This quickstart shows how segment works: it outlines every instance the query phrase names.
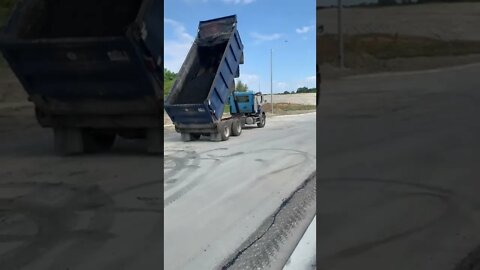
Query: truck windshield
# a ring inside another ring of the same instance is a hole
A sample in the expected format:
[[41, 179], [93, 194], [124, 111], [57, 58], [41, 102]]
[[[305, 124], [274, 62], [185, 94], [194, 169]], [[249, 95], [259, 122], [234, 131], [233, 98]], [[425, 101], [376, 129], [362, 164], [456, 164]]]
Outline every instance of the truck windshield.
[[237, 96], [237, 102], [242, 103], [248, 103], [249, 101], [249, 96]]

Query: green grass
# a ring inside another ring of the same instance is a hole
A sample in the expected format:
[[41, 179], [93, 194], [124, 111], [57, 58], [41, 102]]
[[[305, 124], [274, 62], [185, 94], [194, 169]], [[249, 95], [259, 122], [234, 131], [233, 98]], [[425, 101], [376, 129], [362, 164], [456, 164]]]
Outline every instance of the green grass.
[[[345, 35], [345, 47], [347, 62], [348, 66], [348, 59], [369, 55], [375, 58], [384, 60], [398, 58], [421, 57], [450, 56], [456, 56], [474, 54], [480, 54], [480, 41], [464, 41], [460, 40], [448, 41], [424, 37], [404, 36], [385, 34], [365, 34], [361, 35]], [[338, 43], [336, 35], [329, 34], [318, 37], [317, 42], [317, 58], [322, 63], [334, 63], [337, 61], [338, 49]]]
[[164, 94], [165, 98], [169, 94], [174, 82], [174, 80], [164, 80]]

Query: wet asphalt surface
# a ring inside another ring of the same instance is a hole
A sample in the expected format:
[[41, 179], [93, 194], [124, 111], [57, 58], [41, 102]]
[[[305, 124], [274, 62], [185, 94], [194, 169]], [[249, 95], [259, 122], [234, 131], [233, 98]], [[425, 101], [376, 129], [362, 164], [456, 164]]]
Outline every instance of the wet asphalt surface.
[[479, 165], [480, 135], [480, 90], [480, 64], [466, 67], [397, 75], [388, 74], [331, 81], [323, 83], [317, 126], [318, 172], [317, 252], [319, 269], [337, 270], [344, 269], [435, 269], [440, 270], [479, 269], [480, 221], [480, 169]]

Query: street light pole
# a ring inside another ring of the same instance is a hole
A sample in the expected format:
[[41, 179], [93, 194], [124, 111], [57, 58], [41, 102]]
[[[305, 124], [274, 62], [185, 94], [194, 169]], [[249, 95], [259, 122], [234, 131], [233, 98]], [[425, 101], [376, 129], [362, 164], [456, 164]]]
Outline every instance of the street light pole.
[[273, 49], [271, 49], [271, 61], [270, 65], [271, 71], [270, 69], [271, 73], [271, 100], [272, 114], [274, 113], [273, 102]]
[[343, 7], [342, 0], [338, 0], [338, 27], [339, 47], [339, 64], [342, 69], [345, 67], [344, 62], [344, 46], [343, 27], [342, 23], [343, 25], [342, 17]]

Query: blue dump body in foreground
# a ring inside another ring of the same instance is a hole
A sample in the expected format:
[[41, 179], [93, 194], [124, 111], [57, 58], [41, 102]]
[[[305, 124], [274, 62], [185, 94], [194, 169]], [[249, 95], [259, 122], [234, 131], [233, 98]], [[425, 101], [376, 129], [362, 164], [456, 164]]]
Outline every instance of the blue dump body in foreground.
[[62, 121], [60, 115], [94, 113], [113, 115], [135, 113], [155, 114], [161, 123], [163, 96], [163, 1], [157, 0], [71, 0], [67, 1], [49, 0], [19, 0], [1, 36], [0, 45], [5, 58], [38, 109], [51, 118], [45, 126], [57, 124]]
[[197, 36], [190, 50], [167, 99], [165, 103], [165, 110], [176, 125], [200, 124], [211, 125], [220, 121], [224, 112], [224, 106], [229, 103], [229, 98], [235, 87], [234, 79], [239, 76], [239, 65], [243, 63], [243, 46], [237, 28], [237, 19], [234, 15], [226, 17], [200, 22]]
[[163, 154], [163, 41], [163, 0], [17, 0], [10, 17], [0, 36], [0, 48], [6, 60], [35, 105], [35, 113], [38, 121], [41, 126], [53, 129], [54, 145], [56, 151], [62, 155], [68, 155], [106, 151], [112, 148], [117, 136], [127, 139], [145, 139], [148, 153]]

